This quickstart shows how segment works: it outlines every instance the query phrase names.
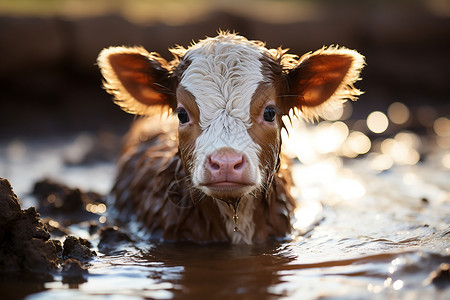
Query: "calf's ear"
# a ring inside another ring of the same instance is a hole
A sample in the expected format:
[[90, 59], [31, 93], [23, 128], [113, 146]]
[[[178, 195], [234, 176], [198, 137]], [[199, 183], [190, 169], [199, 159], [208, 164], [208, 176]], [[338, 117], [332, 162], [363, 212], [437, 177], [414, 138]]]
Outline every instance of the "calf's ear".
[[129, 113], [141, 115], [150, 115], [156, 112], [161, 112], [161, 108], [176, 109], [176, 104], [174, 79], [171, 75], [168, 62], [155, 53], [151, 54], [141, 47], [111, 47], [101, 51], [98, 57], [97, 61], [104, 79], [103, 85], [107, 92], [114, 96], [114, 101], [125, 111]]
[[354, 82], [360, 79], [360, 74], [365, 62], [363, 56], [355, 51], [344, 48], [332, 47], [327, 48], [323, 48], [312, 53], [305, 54], [299, 60], [299, 64], [287, 72], [288, 90], [283, 100], [283, 111], [287, 114], [291, 108], [297, 107], [302, 113], [302, 117], [309, 120], [316, 119], [321, 116], [327, 110], [331, 109], [337, 105], [340, 105], [348, 99], [355, 100], [363, 93], [354, 87]]

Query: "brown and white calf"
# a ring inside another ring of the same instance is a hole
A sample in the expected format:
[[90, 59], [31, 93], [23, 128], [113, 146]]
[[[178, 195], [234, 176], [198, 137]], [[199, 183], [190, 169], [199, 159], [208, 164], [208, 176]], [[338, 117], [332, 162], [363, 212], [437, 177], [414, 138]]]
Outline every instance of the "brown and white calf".
[[[186, 49], [179, 47], [171, 50], [175, 58], [169, 63], [156, 53], [150, 53], [140, 47], [113, 47], [102, 50], [98, 59], [106, 90], [114, 96], [116, 104], [129, 113], [148, 116], [137, 120], [129, 131], [119, 164], [119, 169], [113, 192], [115, 204], [123, 219], [137, 219], [153, 236], [169, 240], [187, 240], [200, 242], [227, 241], [234, 243], [252, 243], [265, 241], [270, 238], [284, 237], [290, 233], [295, 200], [289, 194], [290, 172], [280, 169], [281, 130], [284, 126], [282, 117], [295, 107], [300, 111], [300, 116], [309, 119], [317, 118], [327, 109], [348, 99], [354, 100], [362, 93], [352, 85], [357, 81], [365, 58], [353, 50], [336, 47], [323, 48], [298, 58], [281, 49], [267, 49], [262, 42], [249, 40], [236, 34], [220, 33], [217, 37], [204, 39]], [[154, 116], [167, 110], [178, 115], [179, 122]]]

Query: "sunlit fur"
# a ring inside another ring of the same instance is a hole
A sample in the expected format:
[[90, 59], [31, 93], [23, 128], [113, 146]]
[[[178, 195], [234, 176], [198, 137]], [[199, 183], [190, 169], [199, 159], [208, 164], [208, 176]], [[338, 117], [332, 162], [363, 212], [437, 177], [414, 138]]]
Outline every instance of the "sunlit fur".
[[314, 56], [321, 55], [346, 55], [352, 58], [351, 66], [341, 83], [332, 96], [322, 104], [318, 106], [301, 109], [302, 115], [300, 116], [309, 121], [317, 120], [319, 117], [323, 117], [325, 112], [335, 109], [348, 100], [355, 101], [363, 92], [354, 87], [354, 82], [360, 80], [360, 73], [365, 64], [365, 60], [364, 57], [354, 50], [351, 50], [344, 47], [335, 46], [325, 47], [318, 50], [302, 55], [296, 64], [299, 65], [304, 61]]
[[114, 102], [118, 105], [125, 111], [132, 114], [143, 115], [153, 115], [162, 113], [162, 107], [168, 105], [158, 106], [154, 106], [146, 105], [141, 102], [136, 100], [127, 90], [120, 81], [113, 69], [108, 58], [112, 55], [124, 53], [140, 55], [146, 57], [150, 61], [154, 61], [161, 65], [164, 68], [170, 68], [170, 67], [166, 60], [162, 58], [156, 53], [150, 53], [142, 47], [111, 47], [103, 50], [99, 55], [97, 62], [104, 78], [103, 85], [107, 92], [114, 96]]

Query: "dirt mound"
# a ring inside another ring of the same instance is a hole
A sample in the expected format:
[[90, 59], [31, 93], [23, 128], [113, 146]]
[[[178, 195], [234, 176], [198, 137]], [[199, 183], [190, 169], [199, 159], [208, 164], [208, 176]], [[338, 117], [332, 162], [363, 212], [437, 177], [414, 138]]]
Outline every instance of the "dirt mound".
[[[0, 272], [9, 272], [28, 271], [42, 273], [51, 273], [58, 270], [60, 265], [68, 265], [64, 260], [69, 259], [81, 260], [84, 263], [97, 254], [89, 249], [90, 245], [87, 241], [72, 236], [66, 237], [63, 247], [60, 241], [56, 240], [50, 239], [50, 234], [45, 226], [41, 221], [40, 216], [34, 207], [31, 207], [26, 210], [22, 210], [19, 201], [12, 188], [8, 180], [0, 178]], [[69, 265], [75, 265], [72, 261]]]

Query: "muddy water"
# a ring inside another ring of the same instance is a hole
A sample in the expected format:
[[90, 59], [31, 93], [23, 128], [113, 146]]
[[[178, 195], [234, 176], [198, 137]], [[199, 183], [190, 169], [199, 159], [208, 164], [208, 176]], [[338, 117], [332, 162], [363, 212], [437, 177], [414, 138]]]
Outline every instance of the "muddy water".
[[[297, 187], [294, 192], [300, 204], [295, 225], [296, 232], [290, 240], [276, 241], [254, 246], [221, 244], [199, 245], [184, 243], [150, 242], [134, 234], [133, 241], [95, 250], [100, 255], [89, 263], [89, 274], [82, 283], [67, 283], [57, 274], [52, 278], [2, 277], [2, 293], [11, 298], [42, 299], [168, 299], [176, 298], [195, 299], [227, 298], [242, 299], [268, 299], [272, 298], [307, 299], [337, 298], [348, 299], [450, 299], [450, 280], [448, 272], [442, 271], [450, 261], [450, 171], [441, 163], [448, 151], [433, 146], [420, 163], [409, 165], [395, 165], [381, 173], [373, 168], [371, 156], [349, 160], [329, 155], [322, 159], [306, 164], [294, 164], [293, 171]], [[63, 142], [59, 140], [35, 143], [23, 141], [8, 141], [0, 145], [0, 175], [9, 179], [20, 199], [32, 206], [33, 198], [28, 195], [34, 181], [48, 175], [69, 185], [106, 193], [114, 175], [114, 163], [103, 163], [85, 166], [70, 167], [63, 164], [62, 157], [73, 154], [78, 138]], [[97, 234], [90, 235], [86, 225], [78, 224], [69, 226], [71, 233], [90, 239], [96, 246], [99, 239]]]

